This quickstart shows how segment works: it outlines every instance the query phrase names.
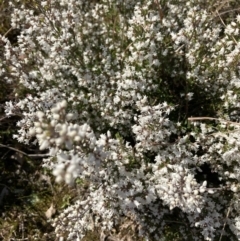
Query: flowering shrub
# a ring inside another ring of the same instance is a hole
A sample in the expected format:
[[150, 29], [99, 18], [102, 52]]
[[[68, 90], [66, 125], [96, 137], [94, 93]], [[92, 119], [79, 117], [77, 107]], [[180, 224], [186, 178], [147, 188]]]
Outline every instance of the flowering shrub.
[[88, 183], [86, 192], [75, 203], [64, 210], [56, 219], [52, 220], [57, 235], [72, 240], [81, 240], [87, 231], [99, 226], [103, 233], [108, 233], [121, 223], [124, 218], [132, 221], [139, 236], [156, 240], [163, 238], [165, 234], [164, 230], [168, 222], [174, 222], [173, 214], [179, 223], [179, 232], [183, 240], [221, 240], [223, 235], [228, 236], [229, 240], [240, 240], [239, 210], [240, 178], [239, 150], [240, 146], [239, 127], [239, 76], [240, 44], [239, 39], [240, 16], [233, 5], [216, 7], [214, 1], [186, 0], [181, 1], [149, 0], [136, 1], [104, 0], [98, 1], [52, 0], [39, 2], [35, 12], [24, 7], [14, 9], [11, 26], [21, 30], [17, 44], [13, 45], [2, 35], [1, 40], [4, 45], [4, 58], [1, 63], [1, 75], [3, 80], [9, 83], [16, 82], [29, 92], [24, 96], [16, 95], [16, 100], [5, 103], [6, 115], [20, 115], [18, 141], [27, 144], [31, 142], [38, 143], [41, 150], [49, 150], [49, 158], [43, 160], [43, 166], [51, 169], [58, 182], [62, 181], [74, 186], [76, 181]]

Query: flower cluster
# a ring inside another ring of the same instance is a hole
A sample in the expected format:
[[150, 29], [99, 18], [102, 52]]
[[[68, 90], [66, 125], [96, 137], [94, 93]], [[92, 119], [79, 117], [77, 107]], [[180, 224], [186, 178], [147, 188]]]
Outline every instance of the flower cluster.
[[233, 10], [215, 6], [214, 1], [186, 0], [179, 2], [172, 0], [129, 0], [125, 1], [117, 0], [84, 1], [70, 0], [51, 0], [36, 3], [36, 11], [30, 10], [23, 6], [15, 9], [12, 15], [12, 27], [21, 29], [17, 44], [13, 45], [2, 35], [1, 40], [4, 44], [4, 58], [1, 62], [0, 72], [2, 80], [22, 86], [28, 94], [16, 94], [15, 100], [5, 103], [6, 116], [17, 115], [21, 116], [18, 135], [14, 136], [19, 142], [30, 143], [38, 143], [40, 150], [48, 150], [50, 157], [43, 160], [43, 166], [51, 169], [58, 182], [63, 181], [74, 187], [77, 179], [88, 184], [84, 194], [72, 205], [67, 208], [52, 222], [57, 235], [68, 240], [81, 240], [87, 231], [97, 227], [108, 233], [125, 219], [133, 221], [136, 234], [156, 241], [165, 236], [167, 224], [177, 218], [179, 222], [179, 232], [184, 240], [212, 240], [223, 235], [222, 230], [228, 225], [224, 235], [239, 238], [240, 229], [239, 220], [240, 167], [239, 156], [240, 142], [238, 121], [240, 117], [239, 106], [240, 71], [239, 67], [240, 55], [240, 18], [233, 6]]

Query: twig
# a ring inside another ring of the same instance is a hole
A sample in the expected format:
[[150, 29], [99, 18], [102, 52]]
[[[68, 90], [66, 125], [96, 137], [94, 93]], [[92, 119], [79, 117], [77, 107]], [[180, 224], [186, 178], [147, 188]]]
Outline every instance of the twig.
[[[230, 1], [229, 0], [226, 0], [220, 3], [220, 5], [218, 5], [218, 7], [217, 7], [216, 11], [218, 11], [221, 10], [227, 3], [231, 2], [231, 0]], [[219, 3], [218, 4], [219, 4]]]
[[0, 117], [0, 122], [5, 119], [9, 117], [5, 116], [1, 118]]
[[161, 23], [164, 17], [163, 11], [158, 1], [159, 0], [155, 0], [155, 3], [157, 6], [160, 19]]
[[0, 147], [9, 148], [7, 149], [13, 150], [27, 156], [29, 155], [27, 154], [26, 153], [19, 150], [15, 148], [7, 146], [7, 145], [0, 144]]
[[[23, 238], [25, 239], [20, 238], [22, 239], [13, 239], [16, 241], [21, 241], [28, 240], [28, 238]], [[12, 239], [11, 238], [11, 240], [12, 240]]]
[[[217, 9], [216, 12], [222, 23], [226, 28], [226, 25], [220, 15]], [[232, 34], [231, 36], [234, 41], [237, 46], [238, 44], [238, 43]]]
[[221, 12], [219, 14], [220, 16], [230, 12], [232, 12], [240, 10], [240, 8], [235, 8], [237, 9], [232, 9], [227, 11]]
[[240, 123], [236, 122], [234, 122], [222, 119], [210, 117], [192, 117], [188, 118], [189, 121], [193, 121], [204, 120], [216, 120], [222, 122], [226, 122], [228, 124], [240, 125]]
[[23, 155], [30, 157], [48, 157], [51, 155], [47, 154], [28, 154], [20, 150], [13, 147], [8, 146], [3, 144], [0, 144], [0, 147], [7, 148], [11, 150], [13, 150]]
[[11, 27], [11, 28], [7, 30], [7, 32], [2, 36], [6, 37], [7, 34], [13, 30], [13, 27]]
[[179, 221], [168, 220], [164, 220], [165, 222], [172, 223], [176, 223], [184, 225], [187, 225], [187, 223]]
[[220, 120], [218, 118], [208, 117], [191, 117], [187, 119], [190, 121], [204, 120]]
[[[5, 119], [6, 119], [17, 116], [18, 117], [22, 117], [24, 116], [19, 113], [15, 113], [13, 114], [12, 114], [8, 116], [6, 116], [6, 115], [0, 118], [0, 122]], [[1, 122], [0, 124], [1, 126]]]
[[25, 154], [28, 155], [30, 157], [48, 157], [51, 155], [47, 154]]
[[179, 52], [185, 45], [186, 44], [182, 44], [181, 46], [176, 49], [176, 52]]
[[222, 240], [223, 232], [225, 228], [227, 220], [231, 210], [231, 205], [233, 204], [230, 204], [230, 205], [227, 212], [224, 224], [222, 230], [221, 235], [219, 241], [221, 241]]

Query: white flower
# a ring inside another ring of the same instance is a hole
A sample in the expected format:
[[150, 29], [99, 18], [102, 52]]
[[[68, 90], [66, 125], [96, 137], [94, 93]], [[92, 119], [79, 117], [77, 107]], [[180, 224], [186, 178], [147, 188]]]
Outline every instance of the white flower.
[[[228, 20], [223, 32], [223, 23], [212, 16], [212, 6], [205, 6], [197, 0], [183, 0], [180, 4], [170, 0], [161, 5], [159, 1], [117, 0], [105, 1], [50, 0], [41, 2], [41, 14], [36, 14], [25, 6], [14, 9], [12, 16], [12, 27], [22, 29], [17, 44], [13, 46], [5, 37], [1, 37], [4, 51], [0, 66], [1, 81], [13, 82], [13, 86], [22, 86], [25, 92], [30, 91], [32, 95], [16, 94], [14, 101], [6, 102], [5, 110], [6, 116], [17, 115], [22, 119], [16, 124], [19, 130], [14, 136], [19, 142], [30, 143], [34, 141], [39, 144], [41, 150], [49, 150], [50, 157], [43, 160], [44, 166], [52, 170], [56, 180], [73, 186], [76, 178], [88, 182], [86, 193], [65, 209], [55, 221], [55, 231], [60, 236], [65, 235], [68, 240], [81, 240], [86, 232], [96, 226], [107, 232], [122, 222], [122, 216], [136, 224], [142, 236], [154, 236], [155, 240], [160, 240], [164, 231], [164, 217], [171, 217], [170, 209], [178, 208], [180, 215], [186, 217], [189, 233], [195, 225], [194, 234], [198, 240], [212, 240], [221, 234], [223, 222], [226, 216], [229, 197], [225, 197], [229, 191], [233, 191], [232, 206], [236, 209], [229, 216], [228, 224], [234, 234], [239, 235], [238, 182], [240, 178], [239, 158], [240, 140], [238, 120], [239, 120], [239, 46], [238, 39], [240, 18], [238, 14], [235, 19], [226, 12]], [[224, 180], [222, 186], [211, 187], [211, 182], [204, 170], [198, 174], [206, 164]], [[193, 123], [187, 120], [192, 116], [199, 120]], [[181, 229], [182, 235], [187, 237], [186, 229]], [[199, 176], [207, 180], [202, 183], [197, 177]], [[111, 18], [115, 24], [109, 24]]]
[[48, 148], [49, 146], [49, 141], [45, 139], [46, 140], [43, 140], [39, 142], [40, 146], [39, 148], [40, 150], [44, 150]]

